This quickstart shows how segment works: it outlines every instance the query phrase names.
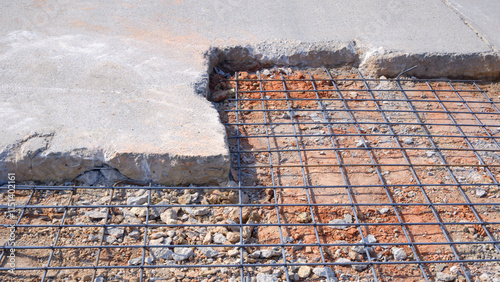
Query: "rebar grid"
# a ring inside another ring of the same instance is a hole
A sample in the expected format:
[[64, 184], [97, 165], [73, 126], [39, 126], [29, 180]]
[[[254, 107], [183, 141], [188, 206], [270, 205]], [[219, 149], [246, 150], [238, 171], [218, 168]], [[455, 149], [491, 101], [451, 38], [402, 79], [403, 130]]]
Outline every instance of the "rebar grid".
[[[396, 279], [433, 281], [448, 276], [458, 280], [473, 281], [483, 274], [495, 275], [500, 261], [499, 210], [500, 144], [500, 118], [499, 101], [473, 81], [398, 79], [367, 79], [358, 71], [340, 75], [326, 69], [307, 72], [255, 74], [237, 73], [227, 82], [233, 86], [235, 96], [218, 105], [222, 120], [226, 127], [232, 160], [232, 182], [223, 187], [195, 187], [123, 186], [103, 187], [20, 185], [16, 187], [16, 218], [6, 218], [8, 206], [2, 204], [2, 237], [6, 237], [9, 227], [16, 228], [16, 246], [3, 245], [0, 270], [6, 279], [57, 281], [77, 270], [81, 279], [114, 281], [133, 277], [141, 281], [160, 279], [216, 280], [231, 279], [243, 280], [262, 275], [261, 279], [279, 278], [286, 281], [351, 279], [365, 281], [387, 281]], [[9, 274], [7, 254], [14, 248], [17, 254], [16, 275]], [[166, 250], [181, 253], [180, 247], [193, 250], [189, 258], [176, 260]], [[162, 217], [172, 209], [178, 218]], [[215, 234], [222, 234], [226, 242], [216, 242]], [[207, 256], [206, 248], [212, 248], [216, 254]], [[140, 203], [130, 203], [133, 197], [142, 199]], [[306, 277], [308, 267], [314, 270]]]

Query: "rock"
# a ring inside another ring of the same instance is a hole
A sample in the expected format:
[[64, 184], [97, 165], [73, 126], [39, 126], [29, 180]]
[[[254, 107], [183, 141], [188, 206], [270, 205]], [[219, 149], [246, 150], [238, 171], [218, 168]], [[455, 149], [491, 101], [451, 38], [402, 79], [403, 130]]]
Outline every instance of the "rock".
[[102, 210], [93, 210], [86, 212], [85, 215], [92, 219], [105, 219], [106, 217], [106, 212]]
[[188, 207], [183, 207], [182, 209], [187, 213], [188, 213], [193, 216], [201, 216], [205, 215], [209, 213], [209, 209], [206, 207], [200, 207], [196, 208]]
[[147, 203], [148, 199], [148, 193], [144, 193], [143, 195], [136, 197], [129, 197], [127, 200], [127, 205], [141, 205], [145, 203]]
[[156, 232], [152, 234], [151, 235], [151, 239], [157, 239], [163, 237], [167, 237], [167, 234], [164, 232]]
[[259, 282], [278, 282], [278, 278], [276, 276], [263, 273], [259, 273], [256, 277], [256, 281]]
[[436, 272], [442, 272], [447, 266], [446, 264], [440, 263], [441, 264], [436, 264], [435, 267]]
[[164, 205], [168, 205], [169, 203], [168, 201], [164, 200], [163, 200], [157, 204], [156, 205], [151, 207], [150, 211], [150, 215], [149, 215], [151, 219], [154, 219], [160, 216], [167, 208], [167, 206], [159, 207], [155, 207], [157, 206]]
[[378, 210], [381, 215], [382, 215], [387, 213], [391, 210], [387, 207], [383, 208]]
[[161, 221], [167, 224], [177, 224], [177, 211], [173, 209], [166, 209], [162, 214], [161, 212], [160, 217]]
[[307, 212], [300, 212], [297, 216], [297, 221], [301, 223], [308, 223], [312, 221], [312, 219], [309, 213]]
[[95, 184], [99, 179], [101, 175], [99, 171], [97, 170], [91, 170], [93, 171], [88, 171], [77, 177], [75, 180], [81, 183], [82, 186], [91, 186]]
[[[242, 234], [244, 239], [249, 239], [251, 237], [253, 229], [253, 226], [245, 226], [244, 225]], [[249, 220], [247, 223], [248, 224], [253, 224], [254, 222]]]
[[227, 241], [226, 237], [222, 234], [221, 233], [218, 233], [214, 234], [214, 235], [212, 239], [213, 243], [218, 244], [223, 244]]
[[365, 252], [365, 248], [362, 246], [356, 245], [358, 246], [353, 246], [352, 245], [351, 250], [359, 254], [363, 255], [367, 252]]
[[159, 259], [159, 258], [167, 260], [169, 260], [173, 258], [173, 253], [169, 248], [165, 247], [161, 248], [150, 248], [150, 250], [155, 259]]
[[107, 233], [107, 234], [111, 235], [117, 238], [119, 238], [123, 236], [124, 235], [124, 231], [123, 228], [117, 227], [109, 227], [106, 229]]
[[174, 248], [173, 259], [176, 261], [182, 261], [187, 260], [192, 256], [195, 254], [191, 248]]
[[128, 261], [128, 264], [131, 265], [140, 265], [142, 262], [142, 257], [139, 257], [132, 259]]
[[140, 237], [140, 232], [138, 230], [134, 230], [127, 235], [132, 238], [137, 239]]
[[108, 243], [109, 244], [113, 244], [117, 239], [116, 237], [112, 236], [104, 236], [104, 241]]
[[321, 277], [328, 277], [332, 280], [330, 281], [336, 281], [334, 272], [328, 267], [317, 267], [313, 269], [313, 273], [318, 276]]
[[271, 71], [267, 69], [265, 69], [262, 71], [262, 75], [267, 76], [271, 75]]
[[94, 281], [95, 282], [106, 282], [106, 279], [103, 277], [96, 277]]
[[356, 146], [356, 147], [360, 148], [364, 147], [364, 144], [362, 140], [357, 140], [355, 144]]
[[240, 234], [235, 232], [228, 232], [226, 236], [228, 241], [234, 244], [235, 243], [239, 242], [240, 240]]
[[476, 196], [480, 198], [485, 197], [487, 195], [487, 191], [483, 188], [476, 188]]
[[407, 145], [411, 145], [414, 144], [414, 139], [411, 137], [405, 137], [407, 138], [403, 138], [403, 142]]
[[208, 232], [205, 236], [202, 242], [202, 244], [206, 245], [211, 243], [212, 241], [212, 237], [211, 232]]
[[343, 265], [349, 264], [352, 263], [351, 260], [344, 258], [340, 258], [335, 261], [335, 262], [340, 264]]
[[211, 98], [210, 100], [217, 103], [221, 102], [227, 99], [228, 95], [229, 95], [229, 91], [227, 90], [220, 90], [211, 94], [210, 98]]
[[138, 217], [145, 217], [147, 212], [147, 208], [134, 207], [129, 210]]
[[184, 192], [184, 195], [180, 196], [177, 201], [178, 201], [179, 204], [191, 204], [195, 202], [198, 198], [199, 197], [199, 193], [198, 193], [191, 194], [187, 188]]
[[450, 272], [455, 274], [459, 274], [460, 272], [460, 267], [459, 267], [455, 265], [456, 266], [452, 266], [450, 269]]
[[[329, 220], [329, 224], [347, 224], [348, 222], [344, 219], [334, 219], [330, 221]], [[345, 229], [349, 227], [346, 225], [336, 225], [334, 226], [327, 226], [334, 229]]]
[[391, 247], [391, 251], [393, 255], [395, 260], [400, 261], [402, 261], [406, 259], [407, 257], [407, 255], [404, 249], [402, 248], [393, 247], [392, 249]]
[[248, 257], [253, 258], [260, 258], [261, 254], [261, 251], [259, 250], [256, 251], [248, 255]]
[[368, 268], [368, 264], [354, 264], [356, 265], [351, 265], [352, 269], [353, 269], [360, 272]]
[[149, 256], [145, 258], [145, 263], [150, 264], [152, 264], [154, 260], [154, 258], [150, 256]]
[[489, 281], [487, 282], [491, 281], [489, 275], [486, 273], [482, 273], [484, 274], [480, 275], [479, 279], [482, 281], [486, 281], [484, 282]]
[[455, 274], [451, 274], [442, 272], [437, 272], [436, 275], [436, 280], [439, 281], [454, 281], [456, 279], [456, 275]]
[[279, 251], [277, 251], [269, 249], [263, 249], [265, 250], [261, 250], [260, 257], [268, 259], [267, 258], [275, 257], [279, 257], [283, 254]]
[[307, 266], [300, 266], [299, 271], [298, 269], [298, 274], [300, 278], [304, 279], [310, 276], [312, 270], [311, 267]]
[[88, 239], [88, 241], [92, 242], [96, 242], [99, 241], [99, 238], [93, 234], [89, 234]]
[[237, 248], [235, 248], [230, 250], [227, 253], [228, 256], [230, 257], [234, 257], [240, 254], [240, 250]]
[[159, 245], [163, 244], [164, 239], [165, 238], [161, 237], [157, 239], [150, 240], [149, 245]]
[[[377, 241], [375, 237], [373, 237], [375, 236], [370, 234], [368, 235], [364, 238], [365, 243], [369, 244], [376, 243]], [[359, 242], [362, 243], [362, 242], [363, 241]]]
[[218, 254], [218, 252], [212, 248], [210, 247], [199, 247], [198, 250], [205, 256], [209, 258], [212, 258], [217, 256]]

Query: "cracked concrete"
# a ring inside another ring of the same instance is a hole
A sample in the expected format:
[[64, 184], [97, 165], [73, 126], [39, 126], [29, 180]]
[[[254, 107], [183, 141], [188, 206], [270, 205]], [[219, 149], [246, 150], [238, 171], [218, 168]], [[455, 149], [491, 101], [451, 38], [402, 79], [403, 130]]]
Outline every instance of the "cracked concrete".
[[[499, 78], [500, 66], [496, 34], [479, 24], [476, 30], [474, 14], [468, 14], [470, 25], [465, 24], [463, 18], [445, 3], [439, 0], [393, 1], [281, 1], [151, 1], [146, 4], [123, 1], [20, 0], [0, 4], [0, 90], [1, 96], [0, 179], [5, 179], [8, 172], [15, 172], [19, 181], [29, 180], [65, 182], [80, 177], [92, 181], [98, 171], [102, 175], [115, 173], [109, 179], [128, 178], [141, 181], [151, 181], [167, 185], [214, 184], [225, 181], [229, 170], [229, 157], [224, 129], [212, 104], [206, 100], [208, 75], [215, 65], [227, 70], [253, 70], [274, 65], [303, 67], [355, 65], [368, 74], [393, 76], [414, 65], [420, 66], [409, 74], [424, 77], [440, 77]], [[482, 38], [475, 31], [481, 29]]]

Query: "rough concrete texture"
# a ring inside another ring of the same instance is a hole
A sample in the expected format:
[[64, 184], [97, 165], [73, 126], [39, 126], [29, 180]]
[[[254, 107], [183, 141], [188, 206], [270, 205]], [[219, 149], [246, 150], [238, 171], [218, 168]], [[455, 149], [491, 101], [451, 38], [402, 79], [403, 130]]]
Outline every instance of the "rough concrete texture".
[[[446, 3], [437, 0], [347, 1], [271, 1], [217, 0], [207, 1], [181, 0], [137, 2], [125, 1], [19, 0], [0, 3], [0, 87], [1, 95], [0, 178], [5, 179], [7, 172], [16, 172], [18, 180], [52, 180], [60, 182], [71, 180], [87, 171], [114, 168], [128, 178], [171, 185], [208, 184], [224, 181], [229, 171], [229, 158], [224, 131], [215, 109], [203, 96], [207, 91], [207, 75], [215, 65], [227, 70], [254, 69], [276, 65], [305, 67], [352, 64], [371, 74], [394, 76], [406, 68], [419, 65], [411, 74], [419, 76], [482, 77], [499, 77], [500, 60], [495, 48], [489, 44]], [[484, 37], [495, 33], [484, 32]]]

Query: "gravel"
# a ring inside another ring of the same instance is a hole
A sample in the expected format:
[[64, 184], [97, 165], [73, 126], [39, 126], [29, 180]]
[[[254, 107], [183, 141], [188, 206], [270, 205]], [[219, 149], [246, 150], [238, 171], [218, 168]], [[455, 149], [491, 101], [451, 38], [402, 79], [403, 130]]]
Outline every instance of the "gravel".
[[395, 260], [398, 261], [402, 261], [406, 259], [407, 257], [407, 255], [404, 249], [402, 248], [393, 247], [392, 249], [391, 247], [391, 251], [393, 255]]
[[300, 266], [299, 270], [298, 271], [298, 276], [303, 279], [309, 277], [312, 271], [311, 267], [307, 266]]
[[221, 233], [216, 233], [214, 234], [212, 239], [213, 243], [218, 244], [224, 244], [227, 240], [227, 238]]
[[174, 248], [173, 259], [176, 261], [182, 261], [187, 260], [195, 254], [191, 248]]
[[198, 250], [205, 256], [209, 258], [212, 258], [217, 256], [218, 254], [218, 252], [212, 248], [210, 247], [199, 247]]
[[256, 277], [257, 282], [278, 282], [278, 278], [276, 276], [263, 273], [259, 273]]
[[143, 195], [136, 197], [131, 197], [127, 198], [127, 205], [141, 205], [145, 203], [147, 203], [148, 199], [148, 195], [149, 194], [145, 193]]
[[441, 272], [437, 272], [436, 275], [436, 280], [439, 281], [454, 281], [456, 279], [456, 275], [454, 274], [447, 273]]

